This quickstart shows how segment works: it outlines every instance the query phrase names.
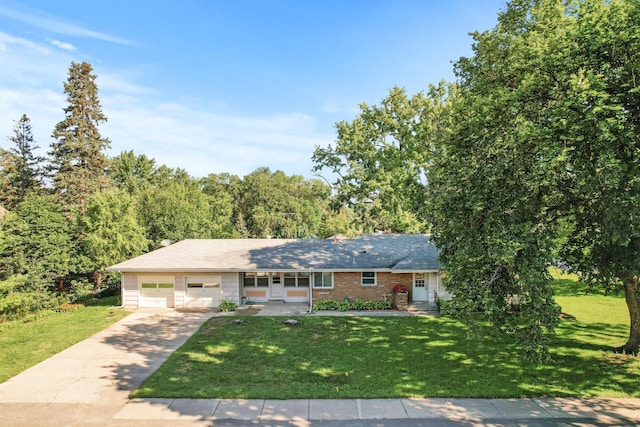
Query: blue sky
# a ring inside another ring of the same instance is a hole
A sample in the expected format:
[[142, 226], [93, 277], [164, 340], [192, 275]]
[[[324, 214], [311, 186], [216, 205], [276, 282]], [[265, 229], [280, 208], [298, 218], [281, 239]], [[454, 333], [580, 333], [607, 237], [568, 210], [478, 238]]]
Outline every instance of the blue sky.
[[377, 104], [394, 85], [405, 87], [410, 94], [426, 89], [429, 83], [454, 79], [451, 62], [472, 52], [470, 32], [492, 28], [505, 0], [261, 0], [205, 0], [15, 1], [0, 2], [0, 147], [9, 148], [15, 122], [24, 112], [31, 118], [35, 140], [46, 152], [54, 125], [62, 119], [65, 102], [63, 87], [71, 61], [88, 61], [94, 68], [103, 109], [110, 121], [100, 127], [101, 133], [111, 140], [111, 157], [127, 149], [156, 159], [157, 163], [185, 169], [194, 176], [226, 172], [242, 176], [262, 166], [311, 177], [313, 147], [325, 146], [335, 141], [335, 122], [354, 119], [360, 103]]

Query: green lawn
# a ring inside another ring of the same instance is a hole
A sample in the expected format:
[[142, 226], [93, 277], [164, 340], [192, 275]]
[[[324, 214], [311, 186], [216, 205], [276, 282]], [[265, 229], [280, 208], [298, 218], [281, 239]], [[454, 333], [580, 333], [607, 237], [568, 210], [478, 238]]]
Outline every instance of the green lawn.
[[93, 305], [66, 312], [48, 314], [37, 320], [26, 322], [10, 322], [0, 325], [0, 382], [3, 382], [19, 373], [101, 330], [126, 316], [130, 312], [120, 309], [111, 308], [117, 301], [117, 297], [104, 299]]
[[[260, 398], [290, 399], [295, 398], [475, 397], [592, 396], [640, 396], [640, 360], [612, 354], [607, 349], [624, 342], [627, 332], [626, 307], [622, 298], [602, 295], [575, 296], [578, 287], [569, 279], [573, 290], [565, 292], [560, 289], [558, 300], [564, 312], [575, 316], [577, 320], [563, 320], [553, 340], [553, 363], [536, 367], [522, 360], [516, 347], [504, 337], [491, 337], [488, 331], [484, 340], [467, 341], [464, 326], [448, 317], [298, 317], [300, 325], [286, 328], [279, 317], [225, 317], [211, 319], [134, 393], [135, 397]], [[238, 318], [247, 321], [244, 325], [232, 324]]]

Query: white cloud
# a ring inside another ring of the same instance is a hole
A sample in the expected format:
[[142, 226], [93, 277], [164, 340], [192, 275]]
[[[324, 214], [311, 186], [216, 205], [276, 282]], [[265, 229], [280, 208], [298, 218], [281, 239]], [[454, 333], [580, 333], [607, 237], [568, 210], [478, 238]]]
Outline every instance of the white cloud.
[[69, 43], [60, 41], [58, 40], [49, 40], [49, 43], [60, 48], [64, 50], [73, 51], [77, 50], [77, 48], [73, 45]]
[[73, 36], [91, 38], [118, 44], [125, 45], [129, 45], [133, 44], [129, 40], [92, 30], [76, 25], [65, 22], [61, 18], [53, 16], [48, 16], [39, 11], [31, 8], [28, 13], [0, 5], [0, 15], [14, 20], [53, 32], [66, 35]]
[[327, 145], [333, 137], [315, 132], [315, 120], [307, 115], [296, 113], [287, 113], [270, 116], [247, 117], [204, 112], [191, 107], [174, 104], [142, 105], [138, 99], [129, 99], [130, 104], [123, 108], [122, 98], [104, 98], [104, 112], [109, 115], [109, 123], [105, 125], [103, 134], [111, 139], [113, 155], [129, 150], [155, 158], [159, 163], [174, 167], [182, 167], [195, 176], [205, 176], [211, 173], [225, 172], [244, 175], [262, 166], [267, 166], [274, 170], [279, 169], [288, 174], [302, 174], [309, 177], [311, 166], [311, 154], [315, 145]]
[[[223, 101], [211, 100], [183, 99], [177, 96], [163, 95], [162, 90], [143, 84], [147, 70], [139, 66], [116, 70], [104, 69], [101, 63], [95, 69], [103, 110], [109, 121], [101, 126], [101, 133], [112, 141], [111, 157], [129, 149], [156, 159], [157, 163], [185, 169], [192, 175], [199, 177], [222, 172], [244, 175], [262, 166], [283, 170], [287, 174], [300, 174], [311, 177], [311, 155], [315, 145], [327, 146], [333, 139], [333, 135], [320, 132], [315, 117], [299, 112], [280, 112], [264, 114], [244, 114], [233, 110]], [[0, 147], [6, 148], [16, 120], [26, 113], [31, 119], [34, 138], [43, 153], [48, 151], [54, 125], [63, 119], [63, 109], [66, 103], [63, 87], [70, 61], [75, 59], [72, 53], [0, 33], [0, 62], [5, 67], [0, 77]]]

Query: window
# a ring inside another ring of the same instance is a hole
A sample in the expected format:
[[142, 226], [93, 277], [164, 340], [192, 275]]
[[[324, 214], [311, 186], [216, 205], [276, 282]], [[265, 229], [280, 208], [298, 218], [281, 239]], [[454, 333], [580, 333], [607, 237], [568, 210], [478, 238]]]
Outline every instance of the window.
[[333, 288], [333, 273], [329, 272], [319, 272], [314, 273], [313, 288]]
[[203, 288], [203, 283], [188, 283], [187, 286], [189, 288]]
[[268, 273], [257, 273], [257, 286], [260, 287], [268, 287], [269, 285], [269, 277]]
[[292, 273], [288, 272], [290, 273], [284, 273], [284, 286], [287, 287], [295, 287], [296, 285], [296, 273]]
[[244, 273], [243, 276], [243, 286], [246, 287], [254, 287], [256, 286], [255, 282], [256, 274], [254, 273]]
[[280, 273], [273, 273], [272, 278], [272, 284], [277, 284], [277, 285], [281, 284], [281, 277]]
[[297, 273], [297, 281], [298, 287], [309, 287], [310, 279], [310, 273], [304, 272], [299, 272], [301, 273]]
[[362, 272], [361, 277], [361, 282], [362, 286], [376, 286], [376, 273], [374, 272]]
[[425, 275], [421, 273], [417, 274], [415, 274], [414, 279], [414, 287], [419, 288], [424, 288], [425, 286]]

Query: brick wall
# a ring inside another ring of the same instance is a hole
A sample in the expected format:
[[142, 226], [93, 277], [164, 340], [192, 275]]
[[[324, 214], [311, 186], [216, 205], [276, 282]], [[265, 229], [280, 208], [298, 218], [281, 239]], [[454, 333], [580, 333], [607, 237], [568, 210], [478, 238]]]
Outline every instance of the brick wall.
[[381, 301], [385, 300], [392, 301], [393, 287], [397, 284], [403, 285], [410, 290], [412, 286], [412, 274], [408, 273], [376, 273], [376, 286], [361, 286], [361, 272], [342, 272], [333, 274], [334, 289], [313, 289], [313, 300], [316, 302], [329, 299], [339, 301], [349, 296], [352, 299], [377, 301]]

